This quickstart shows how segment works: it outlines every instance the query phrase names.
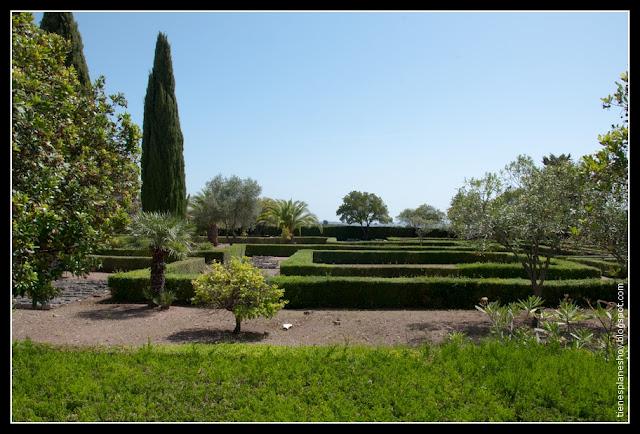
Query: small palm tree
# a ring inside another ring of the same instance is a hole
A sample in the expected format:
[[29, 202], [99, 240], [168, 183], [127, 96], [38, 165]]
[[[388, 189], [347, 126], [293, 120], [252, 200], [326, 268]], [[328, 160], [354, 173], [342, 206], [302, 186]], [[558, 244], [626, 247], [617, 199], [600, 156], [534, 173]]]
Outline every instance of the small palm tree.
[[300, 230], [304, 226], [320, 226], [319, 222], [316, 216], [310, 213], [305, 202], [301, 201], [295, 201], [291, 200], [277, 200], [267, 201], [259, 218], [258, 221], [273, 224], [282, 230], [282, 236], [292, 241], [296, 230]]
[[130, 232], [133, 236], [149, 238], [152, 259], [150, 277], [151, 296], [160, 298], [164, 292], [166, 261], [169, 257], [176, 259], [183, 259], [191, 251], [190, 232], [186, 221], [167, 213], [151, 212], [142, 212], [133, 217], [130, 227]]

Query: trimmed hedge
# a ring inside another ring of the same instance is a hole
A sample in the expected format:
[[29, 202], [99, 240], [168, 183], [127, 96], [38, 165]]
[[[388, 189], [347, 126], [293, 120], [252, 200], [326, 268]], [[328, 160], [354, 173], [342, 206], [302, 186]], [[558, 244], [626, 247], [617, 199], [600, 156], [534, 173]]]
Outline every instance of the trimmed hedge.
[[[321, 264], [312, 262], [313, 252], [309, 250], [300, 250], [280, 264], [280, 275], [288, 275], [345, 276], [380, 277], [402, 277], [437, 276], [488, 278], [528, 278], [527, 274], [520, 263], [484, 263], [456, 264], [455, 268], [440, 266], [428, 266], [420, 264], [409, 264], [397, 265], [377, 264], [368, 266]], [[547, 276], [548, 280], [561, 279], [573, 279], [596, 278], [601, 277], [601, 272], [597, 268], [576, 264], [571, 262], [553, 259]]]
[[226, 257], [228, 254], [226, 249], [222, 249], [216, 250], [210, 249], [212, 250], [196, 250], [191, 252], [190, 255], [191, 256], [201, 257], [205, 259], [206, 263], [210, 263], [214, 261], [214, 260], [220, 262], [224, 262]]
[[[112, 300], [120, 302], [145, 302], [144, 289], [149, 287], [150, 283], [149, 269], [143, 270], [136, 270], [124, 273], [111, 274], [108, 279], [108, 285], [111, 292]], [[193, 288], [191, 282], [200, 274], [194, 273], [192, 274], [167, 274], [165, 277], [165, 289], [176, 293], [176, 301], [189, 302], [194, 295]]]
[[105, 272], [109, 273], [117, 271], [124, 271], [135, 270], [143, 268], [150, 267], [152, 257], [146, 256], [115, 256], [89, 255], [93, 258], [97, 259], [100, 263], [95, 269], [95, 271]]
[[[336, 225], [327, 225], [322, 227], [322, 234], [318, 227], [302, 227], [302, 236], [319, 236], [336, 237], [339, 241], [350, 240], [359, 240], [364, 239], [363, 230], [360, 226]], [[384, 239], [390, 237], [416, 237], [416, 232], [414, 228], [398, 226], [371, 226], [368, 231], [368, 239]], [[427, 237], [442, 238], [455, 238], [454, 232], [438, 229], [434, 229], [425, 234]]]
[[626, 273], [619, 264], [613, 261], [609, 261], [601, 259], [590, 258], [574, 257], [569, 256], [564, 258], [569, 261], [582, 264], [600, 269], [603, 275], [614, 278], [622, 278], [626, 277]]
[[504, 252], [486, 252], [481, 254], [474, 252], [450, 250], [420, 251], [413, 249], [409, 251], [375, 250], [314, 250], [313, 255], [313, 263], [319, 263], [342, 264], [449, 264], [483, 262], [518, 262], [514, 255]]
[[[167, 265], [165, 277], [165, 289], [176, 292], [176, 301], [189, 301], [193, 294], [193, 289], [190, 281], [194, 279], [207, 268], [204, 258], [198, 257], [194, 257]], [[112, 297], [115, 301], [145, 302], [144, 289], [150, 287], [150, 268], [126, 272], [113, 274], [108, 277], [108, 285], [110, 289]]]
[[123, 256], [151, 257], [151, 250], [148, 248], [108, 248], [106, 249], [102, 249], [97, 252], [98, 255], [103, 256], [118, 256], [125, 257]]
[[[472, 309], [483, 296], [506, 303], [523, 299], [532, 294], [530, 282], [524, 279], [480, 279], [439, 277], [401, 278], [330, 277], [310, 276], [274, 276], [268, 280], [285, 289], [285, 299], [289, 300], [286, 308], [350, 308], [379, 309], [383, 308]], [[543, 297], [547, 306], [556, 306], [566, 293], [577, 302], [582, 302], [585, 297], [593, 301], [600, 299], [613, 301], [617, 299], [617, 287], [615, 282], [598, 279], [585, 279], [581, 280], [556, 280], [546, 282], [543, 287]]]
[[[251, 244], [325, 244], [327, 241], [327, 237], [294, 237], [293, 242], [285, 240], [281, 237], [265, 237], [237, 236], [234, 244], [238, 243]], [[194, 237], [196, 241], [204, 242], [208, 242], [207, 237], [200, 236]], [[226, 237], [219, 237], [220, 242], [226, 242]]]
[[287, 257], [292, 255], [298, 251], [307, 249], [316, 250], [334, 250], [367, 251], [373, 250], [378, 251], [382, 250], [389, 251], [437, 251], [448, 250], [473, 252], [476, 250], [472, 247], [452, 246], [442, 246], [444, 247], [433, 246], [381, 245], [374, 245], [334, 244], [326, 244], [322, 245], [310, 244], [301, 244], [297, 245], [289, 244], [253, 244], [248, 244], [246, 248], [246, 256], [274, 256]]

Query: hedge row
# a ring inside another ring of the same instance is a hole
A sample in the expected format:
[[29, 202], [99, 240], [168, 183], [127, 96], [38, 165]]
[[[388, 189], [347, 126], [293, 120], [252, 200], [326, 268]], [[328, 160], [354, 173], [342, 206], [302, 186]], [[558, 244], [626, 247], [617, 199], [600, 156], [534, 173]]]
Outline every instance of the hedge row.
[[603, 275], [614, 278], [622, 278], [626, 277], [626, 271], [617, 263], [613, 261], [609, 261], [602, 259], [591, 258], [575, 257], [567, 256], [569, 257], [565, 257], [566, 260], [582, 264], [600, 269]]
[[[339, 241], [350, 240], [360, 240], [365, 239], [363, 229], [359, 226], [335, 225], [327, 225], [323, 227], [321, 233], [318, 227], [302, 227], [302, 236], [319, 236], [336, 237]], [[396, 226], [373, 226], [368, 229], [368, 239], [384, 239], [390, 237], [417, 237], [415, 229], [406, 227]], [[439, 229], [435, 229], [428, 232], [425, 236], [437, 238], [455, 238], [454, 232]]]
[[313, 255], [313, 262], [318, 263], [341, 264], [449, 264], [483, 262], [517, 262], [517, 258], [512, 254], [504, 252], [486, 252], [482, 254], [469, 251], [446, 250], [424, 251], [362, 250], [314, 250]]
[[[506, 303], [523, 299], [532, 294], [530, 282], [524, 279], [479, 279], [438, 277], [404, 278], [331, 277], [309, 276], [281, 276], [273, 276], [269, 281], [285, 289], [285, 297], [289, 302], [286, 308], [350, 308], [379, 309], [383, 308], [471, 309], [484, 297]], [[566, 293], [576, 302], [584, 303], [585, 298], [594, 302], [599, 299], [611, 301], [617, 300], [617, 287], [614, 282], [597, 279], [584, 279], [580, 280], [555, 280], [546, 282], [543, 287], [543, 297], [547, 306], [556, 306]]]
[[[399, 277], [438, 276], [484, 278], [528, 278], [527, 273], [520, 263], [484, 263], [456, 264], [454, 268], [441, 265], [427, 266], [418, 264], [390, 265], [385, 264], [365, 265], [344, 265], [318, 264], [312, 262], [313, 252], [309, 250], [301, 250], [280, 264], [280, 274], [284, 275], [317, 276], [350, 276], [373, 277], [385, 277], [390, 278]], [[566, 261], [553, 259], [546, 279], [573, 279], [596, 278], [602, 277], [599, 269]]]
[[[205, 270], [206, 266], [204, 258], [190, 258], [188, 259], [168, 264], [165, 277], [165, 289], [176, 292], [177, 301], [189, 301], [193, 295], [193, 289], [190, 281], [194, 279]], [[147, 268], [126, 272], [113, 274], [108, 277], [108, 284], [113, 300], [118, 301], [141, 302], [145, 301], [144, 293], [144, 289], [149, 287], [150, 283], [150, 270]]]
[[[120, 257], [124, 258], [117, 263], [125, 264], [127, 262], [125, 257], [146, 257], [150, 259], [150, 253], [149, 249], [136, 249], [112, 248], [110, 249], [104, 249], [99, 251], [99, 257], [111, 257], [113, 258]], [[231, 246], [227, 248], [200, 250], [194, 250], [188, 255], [194, 257], [200, 257], [204, 258], [208, 264], [214, 260], [221, 262], [225, 260], [225, 257], [229, 255], [229, 248], [234, 246]], [[149, 266], [150, 262], [148, 264], [136, 267], [120, 268], [129, 270], [133, 269], [142, 268]], [[168, 262], [174, 262], [169, 257]]]
[[[327, 241], [327, 237], [294, 237], [293, 241], [286, 240], [281, 237], [264, 237], [238, 236], [233, 243], [256, 244], [325, 244]], [[198, 236], [193, 238], [200, 242], [208, 242], [207, 237], [202, 236]], [[220, 237], [218, 242], [226, 242], [226, 237]]]
[[378, 251], [382, 250], [387, 251], [438, 251], [447, 250], [475, 252], [474, 247], [455, 246], [414, 246], [392, 245], [365, 245], [345, 243], [341, 244], [326, 244], [322, 245], [306, 244], [293, 245], [283, 244], [248, 244], [246, 247], [246, 256], [273, 256], [288, 257], [300, 250], [334, 250], [367, 251], [373, 250]]
[[97, 271], [111, 273], [117, 271], [124, 271], [135, 270], [148, 267], [150, 266], [152, 257], [146, 256], [114, 256], [92, 255], [90, 256], [98, 260], [99, 264], [95, 269]]

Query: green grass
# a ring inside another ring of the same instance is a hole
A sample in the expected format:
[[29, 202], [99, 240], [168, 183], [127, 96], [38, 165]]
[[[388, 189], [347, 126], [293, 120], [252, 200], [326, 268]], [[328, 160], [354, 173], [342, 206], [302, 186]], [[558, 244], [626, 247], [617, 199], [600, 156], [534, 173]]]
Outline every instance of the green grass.
[[12, 416], [15, 421], [616, 421], [616, 364], [585, 350], [573, 350], [490, 341], [479, 344], [450, 343], [440, 346], [380, 348], [352, 346], [304, 347], [281, 347], [241, 344], [194, 345], [169, 347], [144, 347], [137, 349], [62, 349], [24, 341], [13, 344]]

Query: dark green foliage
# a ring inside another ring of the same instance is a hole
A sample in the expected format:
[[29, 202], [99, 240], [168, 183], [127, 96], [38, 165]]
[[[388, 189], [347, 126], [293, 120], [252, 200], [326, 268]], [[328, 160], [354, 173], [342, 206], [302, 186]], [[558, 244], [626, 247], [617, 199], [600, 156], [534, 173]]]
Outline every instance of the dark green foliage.
[[[327, 237], [296, 237], [291, 241], [286, 240], [281, 237], [265, 237], [237, 236], [234, 242], [248, 244], [321, 244], [325, 244], [327, 241]], [[193, 238], [198, 241], [207, 241], [207, 237], [201, 236]]]
[[[112, 300], [120, 302], [144, 302], [147, 300], [144, 294], [145, 289], [150, 289], [150, 273], [148, 269], [143, 270], [136, 270], [123, 273], [118, 273], [110, 275], [108, 279], [108, 285], [111, 292]], [[187, 274], [167, 273], [165, 276], [165, 291], [170, 291], [175, 293], [177, 302], [189, 302], [194, 295], [194, 293], [191, 281], [199, 275], [198, 273]]]
[[185, 216], [187, 203], [183, 153], [183, 138], [179, 120], [170, 48], [166, 35], [160, 33], [157, 39], [153, 69], [149, 76], [147, 91], [145, 99], [141, 164], [142, 176], [142, 188], [141, 193], [142, 207], [144, 211], [166, 211], [178, 216]]
[[[482, 297], [487, 297], [491, 300], [499, 300], [503, 303], [524, 299], [532, 293], [530, 282], [524, 279], [482, 279], [439, 277], [404, 278], [331, 277], [311, 276], [274, 276], [269, 281], [285, 289], [285, 298], [290, 301], [286, 308], [359, 308], [370, 309], [391, 308], [398, 309], [413, 308], [436, 309], [473, 309]], [[615, 282], [598, 279], [584, 279], [580, 280], [548, 280], [542, 290], [543, 297], [548, 306], [556, 306], [566, 293], [579, 303], [584, 303], [583, 299], [587, 298], [594, 302], [599, 299], [613, 301], [617, 299], [617, 287]]]
[[151, 248], [107, 248], [105, 249], [100, 249], [97, 253], [98, 255], [107, 256], [146, 256], [151, 257]]
[[594, 258], [572, 257], [565, 257], [566, 260], [586, 265], [600, 269], [603, 275], [614, 278], [622, 278], [626, 277], [627, 273], [623, 270], [619, 263], [612, 261], [608, 261], [600, 259]]
[[140, 269], [150, 267], [151, 263], [151, 256], [111, 256], [93, 255], [92, 257], [96, 258], [100, 264], [96, 267], [96, 271], [111, 273], [117, 271], [127, 271]]
[[11, 212], [12, 218], [12, 292], [16, 295], [26, 295], [32, 299], [34, 306], [45, 303], [60, 291], [50, 283], [67, 271], [79, 276], [88, 273], [95, 264], [90, 255], [108, 242], [112, 234], [127, 223], [134, 199], [139, 188], [139, 129], [123, 109], [127, 104], [122, 94], [106, 96], [104, 78], [97, 79], [91, 95], [83, 93], [76, 72], [64, 63], [72, 44], [59, 35], [35, 27], [30, 13], [14, 13], [12, 17], [12, 133], [11, 142], [12, 172]]
[[246, 256], [278, 256], [285, 257], [290, 256], [296, 252], [303, 249], [322, 250], [356, 250], [363, 251], [375, 249], [375, 250], [398, 251], [408, 250], [413, 251], [428, 251], [432, 250], [443, 251], [447, 249], [472, 252], [476, 249], [470, 247], [446, 246], [442, 247], [436, 246], [385, 245], [381, 246], [342, 244], [247, 244], [246, 251]]
[[191, 252], [191, 255], [205, 258], [206, 263], [210, 263], [215, 260], [215, 261], [222, 262], [225, 260], [225, 253], [226, 249], [221, 249], [215, 250], [211, 249], [209, 250], [196, 250]]
[[[371, 265], [344, 265], [316, 264], [312, 262], [313, 252], [309, 250], [300, 250], [280, 264], [280, 275], [348, 276], [377, 277], [403, 277], [436, 276], [490, 278], [527, 278], [526, 272], [519, 263], [484, 263], [456, 264], [454, 268], [448, 266], [404, 265], [387, 265], [383, 264]], [[599, 269], [559, 260], [554, 260], [549, 270], [548, 279], [571, 279], [598, 278], [601, 274]]]
[[75, 21], [71, 12], [44, 12], [40, 26], [43, 30], [60, 35], [71, 43], [71, 50], [67, 55], [65, 65], [74, 67], [78, 76], [78, 80], [86, 93], [90, 93], [91, 89], [91, 82], [88, 67], [83, 52], [83, 46], [82, 39]]
[[25, 341], [13, 343], [12, 421], [138, 421], [142, 422], [163, 421], [336, 421], [514, 421], [617, 421], [615, 395], [616, 362], [584, 350], [562, 349], [541, 345], [526, 346], [492, 339], [476, 345], [454, 341], [446, 344], [404, 348], [344, 346], [283, 347], [241, 344], [194, 345], [165, 347], [151, 346], [135, 349], [89, 349], [57, 348]]
[[512, 254], [504, 252], [485, 252], [481, 254], [471, 251], [440, 250], [430, 251], [418, 251], [413, 247], [411, 251], [371, 250], [315, 250], [313, 253], [313, 263], [320, 263], [351, 264], [448, 264], [482, 262], [504, 262], [509, 263], [516, 262], [516, 258]]

